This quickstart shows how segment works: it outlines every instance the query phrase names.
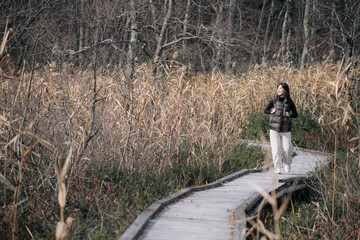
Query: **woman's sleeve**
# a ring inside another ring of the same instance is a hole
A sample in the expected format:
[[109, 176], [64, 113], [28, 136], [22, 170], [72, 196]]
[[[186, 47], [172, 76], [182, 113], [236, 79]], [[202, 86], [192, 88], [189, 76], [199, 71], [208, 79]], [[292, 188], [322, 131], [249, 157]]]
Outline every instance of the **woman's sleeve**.
[[298, 113], [296, 109], [296, 107], [293, 101], [292, 102], [292, 106], [291, 111], [290, 118], [294, 118], [298, 117]]
[[271, 114], [271, 108], [273, 108], [273, 100], [270, 100], [270, 101], [267, 107], [265, 108], [264, 113], [269, 114]]

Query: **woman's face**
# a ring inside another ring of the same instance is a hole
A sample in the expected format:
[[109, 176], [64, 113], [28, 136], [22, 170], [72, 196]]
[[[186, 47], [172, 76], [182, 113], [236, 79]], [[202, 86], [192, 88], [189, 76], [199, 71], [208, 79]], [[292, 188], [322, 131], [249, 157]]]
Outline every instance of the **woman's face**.
[[282, 85], [279, 85], [277, 89], [277, 92], [278, 96], [283, 97], [287, 96], [286, 95], [286, 92], [284, 88], [283, 89]]

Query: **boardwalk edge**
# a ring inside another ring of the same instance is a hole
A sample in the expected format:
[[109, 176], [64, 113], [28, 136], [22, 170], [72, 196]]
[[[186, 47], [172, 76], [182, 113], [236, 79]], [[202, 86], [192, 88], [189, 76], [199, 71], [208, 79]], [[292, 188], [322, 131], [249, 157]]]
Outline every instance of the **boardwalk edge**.
[[135, 240], [138, 238], [145, 227], [152, 218], [165, 207], [170, 204], [192, 193], [193, 192], [200, 191], [217, 187], [221, 186], [224, 182], [228, 182], [245, 175], [251, 172], [258, 171], [262, 171], [262, 168], [258, 169], [244, 169], [231, 174], [216, 181], [208, 184], [186, 188], [180, 190], [176, 192], [165, 198], [156, 201], [140, 214], [130, 226], [122, 235], [118, 240]]

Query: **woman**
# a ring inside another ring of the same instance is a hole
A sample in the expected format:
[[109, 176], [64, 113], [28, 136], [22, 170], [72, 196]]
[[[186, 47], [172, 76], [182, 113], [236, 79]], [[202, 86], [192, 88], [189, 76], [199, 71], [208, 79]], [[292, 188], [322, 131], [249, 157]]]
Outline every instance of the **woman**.
[[289, 85], [283, 82], [278, 84], [277, 89], [277, 94], [276, 98], [272, 99], [267, 106], [264, 111], [267, 114], [271, 114], [269, 123], [270, 127], [270, 138], [274, 168], [276, 173], [281, 173], [282, 159], [284, 162], [285, 168], [285, 172], [289, 173], [291, 171], [292, 155], [291, 131], [292, 123], [291, 118], [296, 118], [298, 114], [294, 103], [290, 97]]

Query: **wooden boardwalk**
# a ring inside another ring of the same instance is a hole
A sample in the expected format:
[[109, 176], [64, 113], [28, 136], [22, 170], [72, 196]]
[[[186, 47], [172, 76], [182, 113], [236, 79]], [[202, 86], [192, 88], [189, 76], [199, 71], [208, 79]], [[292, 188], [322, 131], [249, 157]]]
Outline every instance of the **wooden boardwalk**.
[[[309, 173], [330, 163], [330, 155], [319, 152], [300, 149], [294, 149], [296, 155], [293, 159], [292, 169], [290, 173], [285, 174], [282, 168], [282, 174], [275, 174], [273, 169], [266, 168], [254, 170], [243, 170], [230, 175], [213, 183], [197, 187], [183, 189], [167, 198], [158, 201], [153, 204], [139, 216], [121, 237], [120, 240], [130, 239], [153, 240], [177, 239], [188, 240], [195, 239], [193, 240], [205, 239], [209, 240], [244, 239], [246, 232], [246, 219], [245, 208], [255, 211], [262, 198], [259, 193], [259, 189], [269, 193], [274, 190], [276, 190], [278, 198], [290, 191], [293, 180], [299, 178], [306, 178]], [[294, 189], [297, 190], [304, 188], [305, 184], [298, 183]], [[269, 145], [263, 143], [265, 147]], [[253, 142], [250, 144], [259, 144]]]

